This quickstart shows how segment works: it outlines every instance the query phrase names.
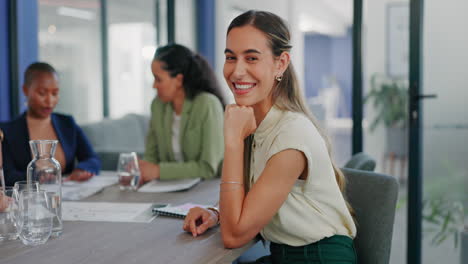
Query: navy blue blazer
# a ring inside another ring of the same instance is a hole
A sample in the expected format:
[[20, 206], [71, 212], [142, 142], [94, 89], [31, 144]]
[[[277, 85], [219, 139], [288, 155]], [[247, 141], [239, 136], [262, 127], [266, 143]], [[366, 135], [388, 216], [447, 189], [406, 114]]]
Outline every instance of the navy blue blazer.
[[[71, 116], [61, 114], [53, 113], [51, 117], [52, 124], [65, 155], [66, 163], [66, 168], [62, 170], [64, 174], [71, 173], [73, 169], [77, 168], [98, 174], [101, 166], [100, 161], [82, 130], [76, 123]], [[2, 129], [4, 134], [4, 139], [2, 143], [3, 159], [3, 163], [6, 185], [11, 187], [17, 181], [26, 180], [26, 171], [28, 163], [32, 160], [32, 156], [29, 144], [30, 139], [26, 119], [26, 112], [19, 117], [9, 122], [0, 123], [0, 129]], [[75, 168], [75, 157], [78, 162]]]

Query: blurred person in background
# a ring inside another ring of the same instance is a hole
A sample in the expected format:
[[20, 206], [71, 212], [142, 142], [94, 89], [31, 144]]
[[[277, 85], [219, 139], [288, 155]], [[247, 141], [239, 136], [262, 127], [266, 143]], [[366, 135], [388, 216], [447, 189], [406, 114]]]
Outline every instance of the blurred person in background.
[[53, 112], [59, 101], [59, 94], [60, 88], [56, 70], [49, 64], [42, 62], [38, 62], [30, 64], [24, 74], [23, 92], [26, 97], [27, 110], [17, 118], [11, 121], [0, 124], [4, 134], [4, 140], [2, 146], [5, 180], [7, 186], [13, 186], [16, 181], [26, 180], [26, 171], [28, 163], [32, 160], [32, 156], [29, 144], [29, 140], [58, 140], [55, 158], [60, 164], [63, 174], [70, 174], [66, 179], [78, 181], [84, 181], [99, 173], [100, 167], [100, 161], [84, 133], [71, 116]]
[[167, 179], [202, 178], [206, 179], [213, 178], [218, 174], [223, 157], [223, 110], [225, 103], [219, 86], [214, 73], [206, 60], [186, 47], [178, 44], [169, 44], [156, 50], [151, 66], [154, 77], [153, 87], [157, 90], [157, 95], [151, 105], [151, 116], [144, 157], [139, 163], [142, 184], [154, 179]]

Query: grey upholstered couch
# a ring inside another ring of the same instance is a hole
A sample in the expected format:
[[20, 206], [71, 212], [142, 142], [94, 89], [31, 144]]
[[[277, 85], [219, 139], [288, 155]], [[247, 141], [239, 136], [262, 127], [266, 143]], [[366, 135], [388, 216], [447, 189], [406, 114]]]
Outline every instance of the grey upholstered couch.
[[101, 160], [103, 170], [116, 170], [119, 153], [124, 152], [137, 152], [141, 158], [145, 149], [145, 140], [149, 122], [149, 117], [137, 114], [128, 114], [118, 119], [105, 119], [98, 122], [81, 125], [81, 127], [91, 143]]

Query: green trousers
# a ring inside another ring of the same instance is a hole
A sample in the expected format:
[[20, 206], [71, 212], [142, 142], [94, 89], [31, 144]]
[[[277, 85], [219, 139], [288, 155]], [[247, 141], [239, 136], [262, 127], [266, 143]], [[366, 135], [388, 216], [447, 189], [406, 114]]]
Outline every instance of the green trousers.
[[357, 258], [354, 247], [353, 240], [346, 236], [336, 235], [331, 237], [323, 239], [317, 242], [308, 245], [296, 247], [281, 244], [271, 243], [270, 246], [271, 255], [260, 258], [254, 263], [263, 264], [357, 264]]

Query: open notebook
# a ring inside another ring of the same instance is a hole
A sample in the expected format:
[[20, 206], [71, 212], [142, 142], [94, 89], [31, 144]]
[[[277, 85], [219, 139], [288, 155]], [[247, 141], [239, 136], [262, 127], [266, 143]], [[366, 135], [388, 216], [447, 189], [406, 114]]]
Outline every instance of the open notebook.
[[187, 203], [177, 206], [168, 206], [160, 208], [153, 208], [153, 213], [164, 216], [169, 216], [179, 218], [183, 218], [187, 215], [189, 210], [194, 207], [200, 207], [205, 208], [209, 207], [208, 205], [204, 205], [191, 203]]

